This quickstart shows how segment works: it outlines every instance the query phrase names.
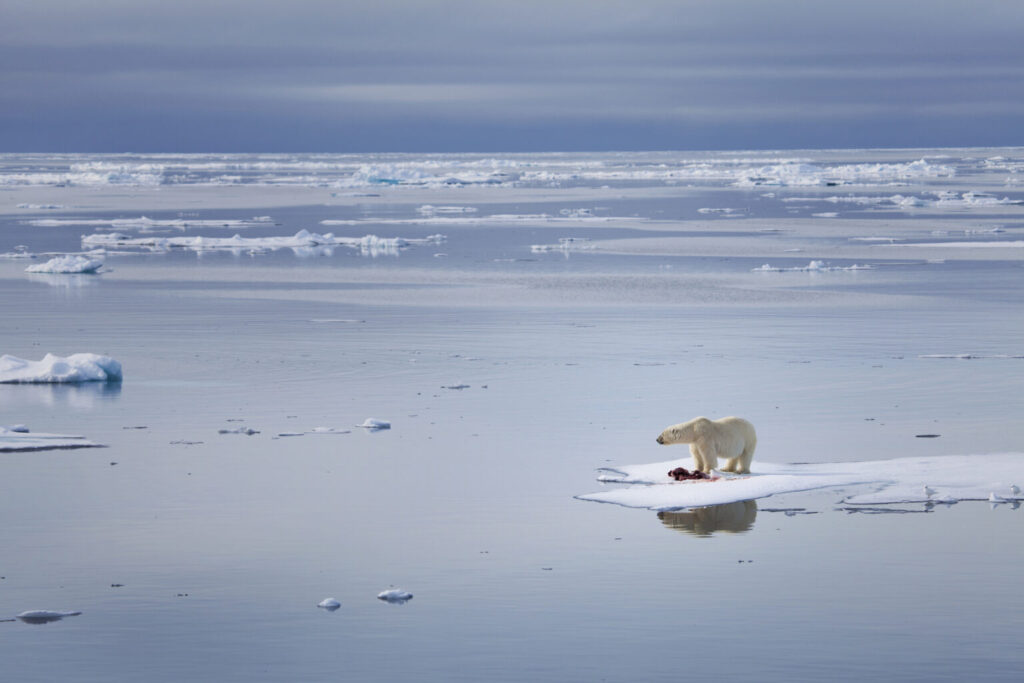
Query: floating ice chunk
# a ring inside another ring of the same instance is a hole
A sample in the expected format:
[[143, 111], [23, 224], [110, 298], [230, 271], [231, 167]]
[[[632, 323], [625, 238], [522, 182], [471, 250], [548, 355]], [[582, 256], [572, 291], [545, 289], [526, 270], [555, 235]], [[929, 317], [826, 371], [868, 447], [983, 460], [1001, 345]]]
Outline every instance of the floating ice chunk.
[[17, 205], [17, 208], [21, 209], [42, 210], [57, 210], [65, 208], [65, 205], [55, 204], [42, 204], [22, 203]]
[[229, 238], [194, 236], [147, 237], [133, 238], [121, 233], [82, 235], [82, 245], [94, 247], [134, 247], [160, 249], [184, 248], [198, 251], [224, 249], [265, 249], [297, 248], [326, 246], [343, 246], [357, 249], [372, 254], [383, 252], [397, 253], [401, 249], [412, 245], [437, 244], [446, 241], [445, 235], [436, 234], [423, 238], [381, 238], [375, 235], [367, 235], [361, 238], [337, 237], [333, 233], [319, 234], [303, 229], [291, 236], [244, 238], [237, 234]]
[[341, 603], [337, 599], [333, 598], [326, 598], [316, 605], [320, 608], [330, 611], [335, 611], [341, 607]]
[[715, 215], [730, 218], [736, 218], [741, 217], [747, 214], [749, 210], [736, 208], [699, 208], [698, 213], [706, 215]]
[[378, 594], [377, 598], [390, 603], [401, 604], [411, 600], [414, 596], [410, 593], [406, 591], [398, 589], [389, 589]]
[[31, 432], [23, 425], [15, 425], [10, 427], [0, 427], [0, 452], [19, 452], [66, 449], [105, 447], [105, 445], [86, 440], [84, 436]]
[[37, 258], [35, 254], [31, 253], [26, 245], [18, 245], [14, 247], [13, 251], [0, 254], [0, 258], [9, 259], [32, 259]]
[[96, 273], [103, 265], [103, 260], [79, 255], [67, 255], [53, 258], [45, 263], [33, 265], [25, 269], [28, 273]]
[[364, 422], [356, 426], [372, 431], [386, 430], [391, 428], [391, 423], [387, 421], [371, 418], [367, 418]]
[[991, 355], [983, 355], [966, 353], [964, 354], [929, 354], [919, 355], [918, 358], [927, 359], [949, 359], [964, 360], [987, 359], [1024, 359], [1024, 355], [995, 354]]
[[352, 430], [339, 428], [330, 427], [315, 427], [309, 433], [316, 434], [350, 434]]
[[886, 246], [899, 247], [942, 248], [1024, 248], [1024, 240], [1007, 240], [977, 241], [966, 240], [957, 242], [907, 242], [892, 244]]
[[721, 472], [721, 479], [679, 482], [668, 479], [665, 472], [690, 463], [690, 458], [650, 464], [601, 469], [600, 481], [635, 485], [576, 497], [577, 499], [659, 510], [671, 510], [720, 504], [765, 497], [778, 494], [837, 487], [870, 486], [873, 490], [848, 496], [842, 502], [849, 505], [880, 505], [900, 503], [953, 503], [967, 500], [988, 501], [993, 491], [1007, 491], [1011, 485], [1007, 480], [1018, 480], [1024, 476], [1024, 453], [1004, 453], [988, 455], [944, 456], [844, 463], [793, 464], [756, 463], [752, 475], [733, 475]]
[[79, 353], [64, 357], [47, 354], [41, 361], [29, 361], [9, 355], [0, 356], [0, 383], [75, 383], [95, 381], [104, 382], [118, 382], [122, 380], [122, 368], [119, 362], [107, 356], [90, 353]]
[[34, 623], [38, 624], [57, 621], [67, 617], [80, 615], [81, 611], [62, 611], [40, 610], [29, 610], [16, 615], [16, 618], [27, 623]]
[[807, 266], [797, 267], [774, 267], [769, 264], [763, 264], [762, 266], [752, 269], [752, 272], [819, 272], [871, 270], [875, 267], [868, 265], [834, 266], [829, 266], [825, 261], [817, 260], [811, 260]]
[[232, 429], [219, 429], [218, 434], [230, 434], [253, 435], [258, 434], [261, 432], [255, 429], [243, 426]]
[[447, 214], [456, 214], [475, 213], [479, 210], [475, 207], [457, 206], [435, 206], [427, 204], [417, 208], [417, 212], [424, 215]]
[[589, 238], [567, 237], [563, 237], [558, 239], [558, 244], [552, 245], [531, 245], [531, 252], [536, 253], [540, 253], [558, 251], [565, 252], [583, 250], [594, 250], [596, 246], [588, 244]]

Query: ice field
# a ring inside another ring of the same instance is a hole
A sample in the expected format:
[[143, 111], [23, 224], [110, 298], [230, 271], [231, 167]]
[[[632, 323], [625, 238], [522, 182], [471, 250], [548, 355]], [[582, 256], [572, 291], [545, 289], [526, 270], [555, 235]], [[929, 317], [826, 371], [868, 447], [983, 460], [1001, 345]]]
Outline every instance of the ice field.
[[[758, 681], [1017, 680], [1024, 661], [1018, 642], [1024, 614], [1019, 582], [1024, 467], [1024, 148], [959, 149], [415, 155], [267, 154], [0, 154], [0, 670], [11, 680], [421, 681], [712, 680]], [[693, 465], [685, 446], [659, 446], [654, 439], [666, 426], [698, 416], [742, 416], [757, 426], [758, 442], [750, 476], [675, 482], [666, 471]]]

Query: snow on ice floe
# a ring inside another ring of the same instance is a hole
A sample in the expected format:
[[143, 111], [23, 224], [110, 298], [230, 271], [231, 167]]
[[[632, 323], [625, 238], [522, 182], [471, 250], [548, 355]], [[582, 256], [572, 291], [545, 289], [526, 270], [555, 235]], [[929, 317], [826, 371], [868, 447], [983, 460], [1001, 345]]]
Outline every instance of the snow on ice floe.
[[409, 592], [399, 589], [389, 589], [378, 594], [377, 598], [383, 601], [396, 604], [401, 604], [411, 600], [414, 596]]
[[23, 425], [14, 425], [16, 426], [4, 427], [0, 426], [0, 452], [15, 452], [104, 447], [104, 445], [87, 440], [82, 436], [35, 432], [31, 432]]
[[391, 423], [387, 421], [371, 418], [367, 418], [364, 422], [355, 426], [366, 429], [369, 431], [376, 431], [391, 429]]
[[752, 269], [752, 272], [819, 272], [873, 270], [875, 266], [867, 265], [833, 266], [828, 265], [827, 262], [819, 260], [811, 260], [807, 266], [787, 267], [775, 267], [768, 264]]
[[438, 244], [445, 242], [447, 237], [439, 234], [421, 238], [382, 238], [375, 235], [367, 235], [361, 238], [339, 237], [331, 233], [320, 235], [302, 229], [293, 236], [244, 238], [237, 234], [230, 238], [221, 238], [197, 236], [143, 237], [134, 238], [121, 233], [82, 235], [82, 245], [94, 248], [128, 247], [164, 250], [179, 248], [199, 251], [228, 249], [269, 250], [288, 248], [296, 249], [323, 246], [342, 246], [357, 249], [366, 254], [397, 254], [400, 250], [413, 245]]
[[26, 268], [24, 272], [35, 273], [66, 274], [78, 274], [97, 273], [104, 264], [103, 259], [77, 255], [56, 256], [45, 263], [33, 265]]
[[839, 487], [860, 489], [864, 491], [845, 496], [841, 502], [848, 505], [879, 505], [905, 503], [953, 503], [970, 500], [986, 501], [993, 493], [1010, 503], [1023, 499], [1015, 482], [1024, 481], [1024, 453], [923, 457], [842, 463], [796, 464], [755, 463], [751, 475], [717, 474], [722, 478], [712, 481], [702, 480], [675, 482], [668, 477], [667, 471], [693, 463], [691, 458], [646, 464], [602, 469], [598, 481], [633, 485], [575, 497], [581, 500], [617, 504], [627, 507], [672, 510], [722, 504], [789, 493]]
[[94, 382], [120, 382], [123, 378], [121, 363], [107, 356], [90, 353], [79, 353], [64, 357], [48, 354], [40, 361], [26, 360], [9, 355], [0, 356], [0, 383], [69, 383]]

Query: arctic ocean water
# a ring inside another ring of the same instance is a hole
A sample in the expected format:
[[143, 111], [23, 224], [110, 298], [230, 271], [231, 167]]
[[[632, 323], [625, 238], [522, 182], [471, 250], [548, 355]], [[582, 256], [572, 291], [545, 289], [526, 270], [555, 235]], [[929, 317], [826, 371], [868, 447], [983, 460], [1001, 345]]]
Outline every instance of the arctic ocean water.
[[[0, 384], [0, 425], [84, 437], [106, 448], [0, 453], [0, 619], [40, 609], [82, 613], [44, 624], [0, 622], [0, 677], [28, 681], [333, 681], [938, 680], [1017, 681], [1024, 671], [1021, 512], [1014, 503], [847, 505], [842, 500], [872, 491], [854, 485], [776, 496], [709, 509], [654, 512], [575, 499], [601, 489], [598, 468], [683, 458], [684, 447], [660, 447], [653, 440], [665, 426], [699, 415], [742, 415], [758, 427], [757, 464], [893, 461], [907, 457], [968, 456], [1024, 452], [1024, 247], [1024, 149], [960, 149], [524, 155], [0, 155], [0, 353], [31, 360], [82, 353], [106, 354], [123, 364], [123, 382], [73, 385]], [[97, 274], [24, 272], [57, 256], [83, 253], [104, 263]], [[402, 605], [376, 599], [392, 587], [415, 595]], [[358, 428], [368, 417], [392, 423], [386, 431]], [[342, 603], [334, 612], [316, 607], [329, 596]]]

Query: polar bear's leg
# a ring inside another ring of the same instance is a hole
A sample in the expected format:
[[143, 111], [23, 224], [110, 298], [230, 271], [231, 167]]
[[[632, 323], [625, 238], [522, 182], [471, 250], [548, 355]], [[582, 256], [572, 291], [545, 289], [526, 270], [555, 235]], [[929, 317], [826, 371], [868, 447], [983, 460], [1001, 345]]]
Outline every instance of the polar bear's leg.
[[694, 469], [698, 471], [707, 471], [705, 468], [705, 460], [704, 455], [695, 443], [690, 443], [690, 451], [694, 460]]
[[737, 472], [737, 463], [740, 458], [731, 458], [726, 460], [726, 464], [722, 467], [722, 471], [727, 472]]
[[736, 459], [738, 467], [735, 472], [744, 474], [749, 473], [754, 451], [754, 445], [748, 445], [740, 456]]
[[717, 468], [717, 457], [713, 450], [709, 448], [701, 448], [695, 442], [691, 446], [691, 452], [694, 456], [695, 466], [698, 471], [707, 472]]

